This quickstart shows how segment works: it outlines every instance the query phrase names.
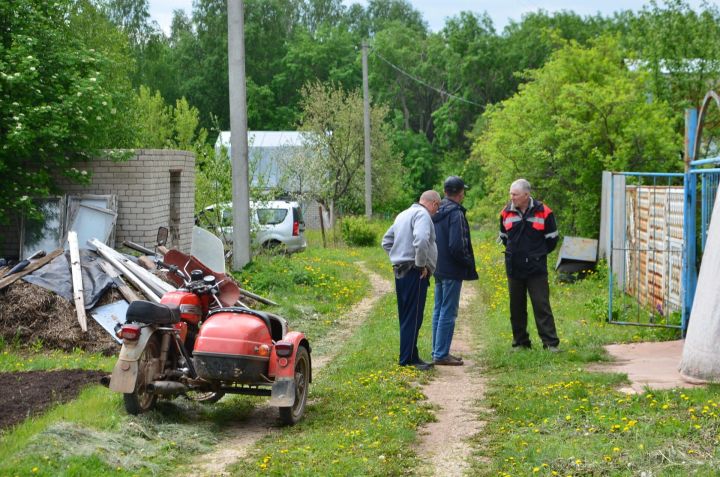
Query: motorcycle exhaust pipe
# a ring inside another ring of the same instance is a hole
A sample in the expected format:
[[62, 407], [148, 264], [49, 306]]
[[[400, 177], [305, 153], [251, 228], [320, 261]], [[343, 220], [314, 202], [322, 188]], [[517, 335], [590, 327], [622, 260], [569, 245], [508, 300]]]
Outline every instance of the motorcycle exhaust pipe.
[[148, 384], [147, 387], [148, 392], [159, 395], [173, 395], [182, 394], [188, 391], [189, 388], [185, 385], [179, 382], [173, 381], [155, 381]]

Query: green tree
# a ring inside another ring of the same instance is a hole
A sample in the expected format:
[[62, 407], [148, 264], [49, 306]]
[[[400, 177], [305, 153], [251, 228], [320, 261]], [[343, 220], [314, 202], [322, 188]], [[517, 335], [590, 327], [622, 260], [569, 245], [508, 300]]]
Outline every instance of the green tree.
[[134, 121], [137, 127], [137, 133], [134, 147], [141, 148], [170, 148], [190, 151], [202, 146], [207, 141], [207, 131], [199, 125], [199, 111], [190, 105], [184, 97], [175, 101], [175, 106], [168, 105], [159, 92], [152, 93], [146, 86], [140, 86], [134, 108], [135, 116]]
[[146, 43], [147, 37], [153, 32], [150, 23], [149, 4], [148, 0], [107, 0], [99, 2], [111, 22], [120, 27], [130, 40], [133, 47], [141, 48]]
[[[311, 83], [303, 88], [301, 129], [307, 132], [306, 145], [309, 151], [303, 170], [297, 170], [305, 174], [305, 182], [310, 188], [309, 194], [331, 212], [331, 219], [338, 205], [346, 212], [361, 211], [364, 203], [364, 161], [363, 106], [362, 97], [358, 90], [347, 92], [338, 86]], [[372, 176], [374, 207], [403, 201], [404, 197], [400, 185], [403, 173], [400, 159], [392, 153], [388, 127], [384, 121], [388, 108], [374, 104], [371, 109]]]
[[630, 59], [639, 60], [637, 66], [648, 71], [653, 95], [666, 101], [674, 108], [677, 120], [676, 127], [681, 132], [683, 127], [683, 110], [688, 107], [699, 107], [707, 91], [720, 85], [720, 11], [716, 5], [705, 3], [699, 12], [694, 11], [685, 0], [665, 0], [662, 7], [653, 0], [637, 14], [623, 17], [628, 34], [623, 37], [625, 45], [631, 53]]
[[506, 202], [508, 186], [516, 178], [525, 176], [534, 186], [536, 195], [556, 210], [563, 232], [596, 237], [599, 225], [601, 174], [603, 170], [677, 171], [683, 166], [679, 156], [683, 140], [672, 128], [672, 112], [663, 100], [647, 101], [647, 75], [629, 71], [623, 65], [623, 54], [615, 37], [604, 36], [593, 42], [592, 47], [583, 47], [574, 42], [555, 52], [543, 67], [528, 73], [528, 80], [513, 97], [488, 109], [478, 124], [479, 133], [468, 164], [478, 163], [482, 168], [485, 179], [484, 188], [489, 192], [480, 210], [488, 218], [494, 218], [501, 205]]
[[102, 23], [103, 19], [89, 2], [24, 0], [8, 0], [0, 3], [0, 145], [0, 173], [4, 178], [4, 185], [0, 189], [0, 220], [7, 220], [9, 212], [34, 213], [31, 197], [47, 195], [54, 191], [54, 175], [62, 175], [79, 180], [88, 180], [87, 173], [72, 167], [75, 161], [88, 159], [100, 154], [100, 149], [120, 147], [130, 144], [133, 132], [127, 119], [126, 107], [131, 97], [130, 82], [120, 74], [127, 66], [119, 48], [108, 54], [112, 47], [92, 48], [85, 41], [90, 36], [84, 15], [91, 15], [97, 23], [94, 30], [106, 34], [103, 39], [113, 40], [112, 30]]

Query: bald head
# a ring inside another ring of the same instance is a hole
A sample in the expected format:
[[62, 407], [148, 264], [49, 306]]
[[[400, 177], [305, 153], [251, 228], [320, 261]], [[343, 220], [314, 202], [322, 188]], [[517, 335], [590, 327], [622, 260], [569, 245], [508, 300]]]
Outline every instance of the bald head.
[[422, 193], [420, 197], [419, 203], [425, 207], [429, 211], [431, 215], [435, 214], [439, 208], [441, 199], [439, 193], [433, 190], [429, 190]]

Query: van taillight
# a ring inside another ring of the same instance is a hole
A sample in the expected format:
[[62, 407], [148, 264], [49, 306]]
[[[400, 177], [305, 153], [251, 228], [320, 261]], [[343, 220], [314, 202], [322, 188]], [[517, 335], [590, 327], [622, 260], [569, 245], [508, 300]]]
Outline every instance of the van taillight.
[[293, 224], [292, 235], [294, 236], [298, 236], [299, 234], [299, 223], [298, 221], [294, 221]]
[[123, 325], [118, 334], [118, 337], [125, 340], [134, 341], [138, 339], [140, 335], [141, 328], [139, 325], [127, 324]]

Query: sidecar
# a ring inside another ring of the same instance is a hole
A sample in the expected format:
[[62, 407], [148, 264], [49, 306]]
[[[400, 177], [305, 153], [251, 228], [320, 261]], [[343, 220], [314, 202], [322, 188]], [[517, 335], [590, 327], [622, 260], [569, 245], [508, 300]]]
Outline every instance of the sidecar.
[[300, 420], [304, 412], [309, 386], [312, 381], [310, 346], [304, 334], [296, 331], [288, 331], [286, 319], [272, 313], [241, 307], [222, 307], [210, 311], [199, 330], [192, 352], [193, 365], [200, 380], [210, 383], [211, 387], [225, 393], [232, 393], [270, 396], [270, 405], [279, 407], [281, 419], [288, 424], [294, 424]]

